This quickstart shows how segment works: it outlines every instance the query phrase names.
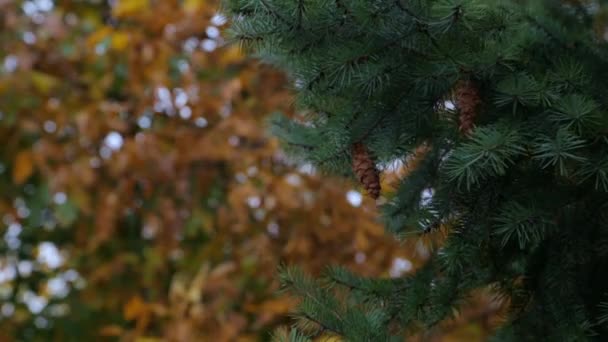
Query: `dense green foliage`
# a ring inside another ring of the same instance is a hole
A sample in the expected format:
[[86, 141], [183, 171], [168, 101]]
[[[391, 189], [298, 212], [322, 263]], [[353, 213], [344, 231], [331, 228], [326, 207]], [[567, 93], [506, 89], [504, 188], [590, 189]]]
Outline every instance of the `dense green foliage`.
[[[443, 229], [449, 236], [426, 265], [411, 276], [397, 279], [364, 279], [340, 269], [330, 270], [327, 281], [312, 280], [294, 269], [283, 272], [283, 283], [303, 299], [298, 313], [301, 333], [292, 333], [294, 341], [329, 331], [353, 341], [383, 341], [428, 328], [450, 317], [474, 289], [492, 287], [497, 295], [508, 299], [510, 311], [505, 324], [496, 332], [495, 340], [557, 341], [604, 340], [608, 335], [606, 294], [608, 279], [603, 272], [608, 265], [608, 97], [608, 47], [600, 35], [605, 32], [598, 18], [605, 8], [596, 2], [427, 0], [229, 0], [225, 10], [232, 14], [233, 37], [264, 61], [287, 71], [293, 82], [302, 116], [296, 120], [277, 117], [271, 126], [292, 155], [331, 173], [351, 174], [351, 145], [363, 142], [376, 157], [379, 165], [408, 158], [422, 144], [428, 148], [416, 170], [403, 179], [401, 187], [383, 207], [387, 227], [399, 235], [430, 234]], [[458, 124], [462, 112], [453, 88], [460, 82], [469, 82], [479, 93], [480, 104], [472, 131], [463, 133]]]

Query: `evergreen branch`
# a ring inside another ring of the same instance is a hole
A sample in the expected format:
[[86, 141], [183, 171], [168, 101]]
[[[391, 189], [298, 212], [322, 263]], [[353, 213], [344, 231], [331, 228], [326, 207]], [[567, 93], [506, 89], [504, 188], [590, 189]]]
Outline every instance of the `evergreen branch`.
[[298, 30], [301, 30], [302, 26], [302, 21], [304, 9], [304, 0], [298, 0], [297, 11], [297, 17], [296, 19], [297, 25], [296, 25]]
[[[337, 320], [339, 322], [343, 323], [343, 320], [341, 316], [337, 311], [332, 308], [329, 308], [325, 303], [321, 302], [319, 298], [314, 294], [310, 292], [307, 288], [308, 285], [314, 285], [311, 280], [304, 277], [299, 270], [293, 270], [294, 272], [298, 272], [298, 277], [302, 277], [300, 281], [296, 281], [290, 273], [291, 271], [288, 270], [282, 281], [282, 285], [295, 288], [296, 292], [315, 303], [318, 307], [327, 309]], [[322, 293], [327, 290], [316, 289], [318, 292]], [[301, 312], [302, 315], [308, 316], [307, 312]], [[327, 328], [333, 331], [336, 331], [336, 329], [331, 328]], [[305, 282], [312, 283], [310, 284], [302, 284]]]
[[[419, 31], [423, 33], [429, 40], [438, 53], [448, 59], [453, 63], [458, 66], [462, 66], [462, 64], [456, 61], [453, 57], [446, 53], [442, 49], [435, 38], [431, 34], [428, 29], [428, 23], [423, 20], [409, 9], [402, 4], [400, 0], [395, 0], [394, 2], [399, 9], [410, 16], [415, 19], [415, 20], [419, 25]], [[460, 14], [460, 11], [457, 11], [458, 15]]]
[[396, 7], [407, 14], [418, 22], [423, 23], [424, 21], [422, 18], [417, 15], [412, 11], [402, 4], [401, 0], [394, 0], [394, 5], [395, 3]]
[[[352, 142], [352, 144], [360, 143], [364, 140], [370, 135], [372, 131], [376, 129], [383, 120], [388, 116], [389, 112], [387, 111], [379, 117], [375, 124], [372, 125], [369, 130], [368, 130], [360, 137]], [[348, 145], [337, 152], [330, 156], [325, 158], [318, 162], [320, 165], [325, 163], [335, 158], [341, 154], [347, 154], [350, 149], [351, 149], [351, 145]]]
[[269, 13], [278, 20], [284, 24], [292, 29], [293, 29], [293, 26], [290, 21], [284, 18], [277, 12], [273, 9], [271, 7], [266, 1], [267, 0], [259, 0]]
[[308, 82], [307, 88], [308, 90], [312, 90], [313, 86], [317, 83], [321, 81], [326, 75], [324, 71], [320, 71], [310, 82]]
[[[369, 61], [371, 56], [377, 53], [384, 52], [388, 54], [391, 48], [399, 44], [402, 39], [407, 36], [401, 36], [389, 42], [375, 50], [359, 56], [353, 58], [343, 63], [348, 66], [349, 65], [351, 66], [363, 64]], [[323, 80], [327, 75], [326, 70], [322, 70], [310, 81], [308, 83], [306, 87], [308, 90], [312, 90], [315, 85]], [[427, 60], [431, 60], [431, 56], [423, 52], [410, 47], [404, 48], [406, 52]], [[393, 68], [389, 68], [385, 70], [384, 74], [388, 74], [393, 71], [403, 66], [403, 64], [401, 63]]]
[[[318, 147], [300, 142], [291, 141], [286, 137], [282, 137], [282, 141], [288, 145], [291, 146], [307, 150], [308, 151], [312, 151], [316, 149]], [[282, 121], [276, 119], [271, 121], [271, 125], [278, 128], [280, 131], [284, 131], [287, 133], [291, 133], [292, 131], [291, 127], [287, 127], [289, 126]]]
[[455, 60], [452, 56], [447, 53], [445, 53], [438, 43], [438, 42], [430, 33], [426, 27], [424, 29], [423, 27], [423, 32], [428, 38], [433, 46], [437, 51], [440, 54], [449, 60], [455, 65], [462, 67], [463, 67], [463, 64]]
[[[465, 315], [462, 321], [467, 322], [468, 325], [474, 322], [480, 321], [485, 323], [493, 316], [497, 314], [502, 310], [502, 306], [490, 306], [492, 307], [483, 308], [480, 310], [476, 310], [473, 314]], [[442, 326], [439, 331], [442, 335], [447, 334], [456, 330], [462, 327], [461, 322], [454, 321], [446, 326]]]
[[[399, 44], [403, 39], [407, 38], [409, 34], [404, 34], [388, 42], [372, 52], [363, 56], [368, 57], [373, 54], [382, 52], [386, 53], [390, 53], [391, 49]], [[405, 47], [405, 51], [412, 54], [429, 60], [431, 56], [423, 52], [410, 47]]]
[[[608, 63], [607, 57], [602, 55], [599, 53], [585, 42], [577, 41], [569, 44], [563, 41], [548, 28], [537, 20], [537, 19], [529, 15], [525, 15], [525, 19], [538, 29], [545, 33], [549, 38], [558, 43], [560, 48], [571, 51], [576, 51], [578, 47], [582, 46], [586, 48], [585, 50], [603, 62]], [[587, 37], [591, 39], [591, 37]]]
[[560, 47], [566, 50], [572, 50], [573, 46], [564, 42], [552, 32], [545, 26], [540, 23], [537, 19], [529, 15], [525, 15], [524, 18], [530, 23], [538, 29], [540, 30], [552, 40], [556, 42], [560, 45]]
[[[398, 104], [389, 110], [385, 110], [382, 115], [378, 118], [374, 124], [370, 126], [368, 130], [361, 136], [352, 142], [352, 144], [360, 143], [368, 137], [382, 122], [385, 119], [397, 108]], [[342, 154], [347, 154], [351, 147], [350, 145], [341, 149], [335, 153], [325, 158], [318, 162], [319, 166], [337, 157]], [[400, 68], [403, 65], [399, 65], [396, 69]]]
[[[294, 49], [290, 50], [290, 54], [298, 52], [303, 52], [309, 50], [313, 46], [323, 41], [327, 37], [324, 35], [319, 35], [319, 38], [316, 40], [308, 43], [297, 50]], [[329, 30], [335, 27], [343, 27], [347, 21], [344, 20], [339, 21], [339, 22], [313, 28], [311, 28], [311, 32], [320, 32]], [[341, 0], [335, 0], [337, 8], [342, 9], [345, 15], [350, 15], [350, 12], [347, 7], [343, 4]], [[368, 32], [362, 32], [351, 38], [355, 41], [360, 40], [364, 38], [368, 35]], [[371, 14], [372, 18], [378, 16], [387, 11], [387, 8], [381, 8]], [[404, 37], [400, 37], [392, 41], [384, 48], [389, 48], [395, 45]], [[410, 49], [418, 54], [423, 57], [429, 56], [424, 54], [420, 51], [417, 51]], [[387, 51], [383, 50], [379, 49], [381, 51]], [[297, 0], [300, 1], [305, 1], [303, 0]]]
[[[332, 23], [324, 26], [320, 26], [316, 28], [312, 28], [310, 32], [320, 32], [329, 30], [335, 27], [341, 27], [345, 25], [345, 20], [341, 20], [336, 23]], [[302, 52], [306, 51], [313, 46], [323, 41], [327, 36], [320, 34], [318, 39], [303, 46], [297, 50], [293, 49], [289, 53]], [[335, 0], [338, 8], [340, 8], [341, 0]], [[359, 35], [359, 38], [365, 37], [365, 33]], [[298, 0], [302, 5], [303, 5], [304, 0]], [[297, 19], [300, 20], [301, 18]]]
[[[333, 274], [329, 274], [329, 279], [336, 284], [346, 288], [350, 291], [358, 291], [367, 295], [371, 295], [381, 300], [389, 299], [402, 291], [407, 288], [407, 282], [403, 282], [399, 284], [395, 284], [394, 280], [384, 279], [376, 280], [375, 284], [373, 278], [371, 281], [365, 278], [361, 279], [357, 279], [364, 284], [356, 284], [353, 282], [349, 282]], [[392, 287], [389, 292], [385, 291], [383, 292], [379, 286], [380, 282], [390, 282], [393, 281], [390, 285]], [[378, 286], [379, 288], [375, 290], [374, 286]], [[354, 277], [358, 277], [355, 274]]]
[[323, 332], [328, 331], [329, 331], [339, 336], [344, 336], [344, 334], [343, 333], [324, 324], [324, 323], [308, 314], [304, 313], [300, 313], [300, 315], [308, 320], [313, 322], [321, 327], [321, 329], [312, 337], [319, 337]]
[[[350, 168], [346, 164], [353, 143], [365, 142], [380, 161], [399, 156], [416, 141], [426, 138], [434, 153], [404, 178], [392, 201], [382, 208], [387, 229], [399, 232], [447, 227], [448, 238], [425, 266], [409, 276], [394, 281], [360, 277], [347, 273], [333, 272], [328, 279], [335, 289], [292, 272], [291, 276], [292, 291], [303, 300], [300, 306], [302, 329], [310, 329], [310, 333], [344, 335], [358, 341], [380, 336], [376, 332], [397, 324], [406, 333], [412, 325], [429, 327], [449, 317], [471, 290], [490, 284], [504, 284], [512, 308], [522, 308], [509, 324], [510, 335], [552, 340], [581, 336], [580, 332], [589, 331], [584, 319], [597, 323], [599, 315], [589, 304], [603, 300], [594, 295], [607, 287], [608, 281], [593, 273], [607, 264], [604, 254], [595, 255], [608, 234], [600, 203], [608, 202], [608, 148], [600, 142], [608, 130], [608, 101], [604, 99], [607, 52], [601, 38], [593, 39], [593, 26], [581, 19], [583, 9], [549, 1], [498, 1], [505, 6], [490, 6], [482, 1], [438, 1], [292, 0], [285, 11], [278, 0], [232, 0], [233, 7], [254, 8], [254, 13], [235, 25], [253, 44], [257, 35], [267, 40], [253, 46], [258, 52], [296, 77], [301, 106], [318, 113], [311, 127], [292, 120], [274, 133], [306, 159], [346, 174]], [[453, 89], [455, 78], [473, 74], [483, 87], [478, 96], [482, 105], [472, 134], [463, 137], [455, 131], [451, 110], [442, 111], [435, 105]], [[555, 63], [555, 54], [563, 52], [567, 63]], [[587, 308], [572, 316], [564, 307]], [[588, 292], [576, 290], [587, 281], [592, 287]], [[422, 194], [428, 189], [435, 190], [430, 199]], [[597, 333], [605, 340], [608, 328]], [[324, 110], [332, 112], [331, 117], [320, 113]], [[268, 35], [258, 32], [276, 29]]]
[[290, 146], [291, 146], [308, 150], [309, 151], [311, 151], [315, 149], [315, 147], [314, 146], [298, 143], [287, 141], [285, 142]]
[[580, 0], [574, 0], [569, 3], [573, 4], [576, 9], [577, 13], [582, 16], [584, 20], [588, 23], [590, 23], [594, 20], [592, 16], [587, 10]]
[[343, 0], [335, 0], [336, 7], [341, 10], [343, 11], [344, 17], [346, 17], [350, 15], [351, 14], [350, 10], [346, 7], [342, 1]]

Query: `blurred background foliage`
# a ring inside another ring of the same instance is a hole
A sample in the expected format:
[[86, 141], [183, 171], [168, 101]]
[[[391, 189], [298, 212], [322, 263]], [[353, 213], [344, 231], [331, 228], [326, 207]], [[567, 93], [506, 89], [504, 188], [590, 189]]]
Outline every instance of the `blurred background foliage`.
[[[279, 151], [277, 142], [265, 133], [264, 118], [273, 111], [292, 112], [289, 86], [282, 75], [241, 55], [238, 48], [225, 43], [222, 33], [227, 20], [218, 12], [218, 2], [202, 0], [36, 0], [26, 1], [0, 0], [0, 341], [81, 341], [85, 339], [131, 341], [266, 341], [274, 328], [288, 323], [293, 300], [277, 292], [276, 269], [281, 263], [296, 264], [316, 274], [329, 264], [342, 264], [363, 275], [400, 276], [417, 268], [426, 258], [433, 241], [403, 241], [398, 243], [384, 233], [373, 202], [347, 182], [319, 175], [311, 166], [293, 164]], [[497, 309], [480, 295], [458, 320], [425, 335], [421, 340], [480, 340]], [[383, 187], [388, 189], [408, 167], [397, 165], [384, 174]]]

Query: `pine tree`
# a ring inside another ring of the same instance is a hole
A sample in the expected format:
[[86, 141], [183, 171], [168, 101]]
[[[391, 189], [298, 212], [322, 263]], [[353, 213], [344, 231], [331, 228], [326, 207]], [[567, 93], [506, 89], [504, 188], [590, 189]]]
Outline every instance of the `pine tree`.
[[[403, 335], [429, 328], [451, 317], [474, 290], [486, 287], [508, 300], [510, 312], [493, 338], [497, 341], [566, 341], [607, 340], [608, 332], [608, 258], [608, 51], [602, 22], [596, 19], [605, 8], [595, 1], [355, 0], [227, 0], [225, 6], [232, 19], [232, 37], [258, 58], [286, 71], [292, 79], [301, 118], [275, 117], [271, 127], [292, 156], [317, 166], [321, 171], [361, 178], [361, 170], [373, 174], [374, 167], [352, 168], [362, 159], [360, 149], [378, 164], [406, 159], [424, 146], [416, 168], [404, 178], [395, 194], [382, 193], [390, 200], [381, 208], [387, 229], [399, 236], [433, 234], [441, 226], [448, 236], [423, 267], [410, 276], [392, 279], [362, 278], [341, 268], [330, 268], [324, 280], [311, 279], [296, 269], [282, 270], [282, 282], [301, 299], [297, 332], [291, 333], [292, 340], [303, 341], [325, 332], [343, 336], [350, 341], [400, 341]], [[434, 194], [430, 200], [421, 201], [422, 192]]]

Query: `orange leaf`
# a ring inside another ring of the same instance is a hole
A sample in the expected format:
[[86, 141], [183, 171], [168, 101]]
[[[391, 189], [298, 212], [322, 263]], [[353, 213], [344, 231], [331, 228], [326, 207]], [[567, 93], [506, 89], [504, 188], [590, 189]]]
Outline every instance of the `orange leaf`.
[[114, 6], [112, 11], [115, 16], [121, 18], [119, 17], [124, 17], [138, 14], [148, 9], [149, 5], [148, 0], [120, 0]]
[[33, 159], [33, 153], [29, 150], [23, 150], [18, 152], [15, 159], [12, 176], [13, 176], [13, 181], [17, 184], [21, 184], [25, 182], [32, 174], [34, 170]]
[[296, 303], [293, 299], [287, 297], [282, 297], [278, 298], [270, 299], [262, 303], [258, 304], [249, 304], [245, 305], [245, 309], [253, 313], [281, 314], [287, 313], [295, 307]]
[[128, 301], [124, 307], [123, 311], [124, 315], [127, 320], [132, 320], [136, 319], [146, 311], [146, 303], [138, 296], [134, 296]]
[[189, 13], [195, 13], [199, 11], [203, 8], [205, 4], [205, 0], [185, 0], [183, 3], [183, 7], [186, 12]]
[[330, 342], [340, 342], [344, 340], [342, 338], [338, 336], [333, 334], [327, 333], [328, 334], [324, 334], [318, 337], [315, 341]]
[[124, 332], [123, 328], [118, 325], [114, 324], [112, 325], [107, 325], [103, 327], [99, 330], [100, 335], [107, 337], [114, 337], [121, 336]]
[[[221, 57], [221, 61], [224, 65], [228, 65], [237, 63], [242, 61], [244, 57], [243, 56], [241, 49], [236, 45], [231, 45], [224, 50], [224, 52]], [[243, 76], [245, 75], [244, 73]]]
[[111, 46], [112, 48], [118, 51], [125, 51], [129, 46], [131, 40], [130, 38], [130, 34], [127, 32], [116, 32], [112, 35], [112, 39]]

